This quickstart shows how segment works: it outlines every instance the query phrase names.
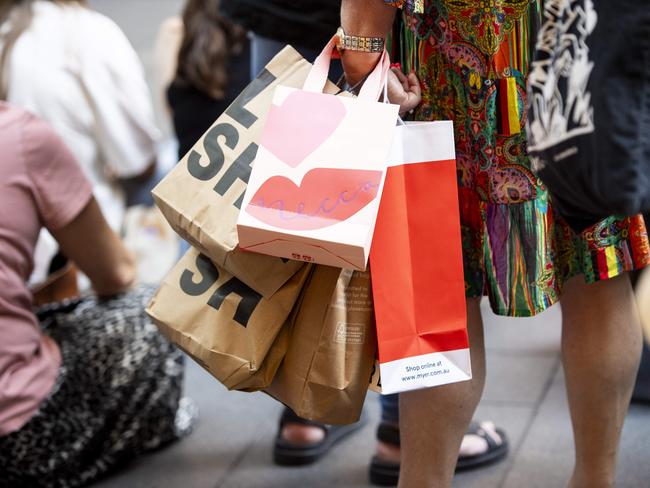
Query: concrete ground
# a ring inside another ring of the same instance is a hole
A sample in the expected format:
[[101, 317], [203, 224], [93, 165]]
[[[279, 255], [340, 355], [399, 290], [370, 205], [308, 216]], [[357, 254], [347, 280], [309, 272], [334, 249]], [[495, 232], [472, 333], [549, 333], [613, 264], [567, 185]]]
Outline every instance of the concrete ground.
[[[339, 446], [318, 464], [300, 468], [282, 468], [272, 465], [271, 451], [281, 407], [262, 393], [248, 394], [228, 391], [194, 363], [190, 363], [187, 374], [187, 394], [196, 399], [201, 410], [201, 416], [195, 432], [190, 437], [159, 453], [141, 458], [124, 471], [98, 484], [97, 488], [286, 488], [321, 487], [360, 488], [372, 486], [367, 482], [367, 467], [374, 445], [374, 429], [379, 417], [378, 398], [370, 393], [365, 404], [371, 420], [361, 431]], [[493, 420], [507, 432], [511, 443], [511, 454], [504, 462], [487, 468], [457, 475], [453, 486], [460, 488], [559, 488], [564, 486], [570, 474], [573, 454], [570, 422], [567, 409], [563, 375], [559, 362], [560, 311], [557, 306], [533, 319], [506, 319], [494, 316], [484, 305], [488, 359], [488, 375], [485, 393], [476, 418]], [[626, 422], [619, 465], [618, 488], [650, 487], [649, 443], [650, 435], [650, 407], [632, 407]]]
[[[229, 392], [194, 363], [189, 362], [186, 379], [187, 394], [196, 399], [201, 410], [201, 416], [195, 432], [188, 438], [160, 452], [136, 460], [125, 470], [97, 484], [97, 488], [268, 488], [339, 487], [360, 488], [368, 486], [367, 469], [374, 445], [374, 430], [379, 415], [378, 400], [373, 393], [368, 396], [366, 407], [371, 420], [366, 427], [313, 467], [287, 469], [272, 465], [271, 450], [281, 407], [263, 394], [248, 394]], [[454, 485], [459, 488], [551, 488], [564, 486], [570, 474], [573, 458], [572, 439], [562, 372], [559, 360], [560, 310], [555, 307], [533, 319], [507, 319], [496, 317], [484, 306], [488, 357], [488, 376], [486, 390], [476, 417], [492, 420], [507, 431], [511, 445], [511, 454], [504, 462], [488, 468], [457, 475]], [[182, 2], [178, 0], [90, 0], [91, 5], [112, 17], [124, 30], [141, 57], [153, 87], [153, 42], [160, 21], [180, 10]], [[630, 411], [623, 435], [617, 487], [625, 488], [650, 488], [650, 407], [634, 406]], [[161, 125], [167, 124], [159, 106], [157, 112]]]

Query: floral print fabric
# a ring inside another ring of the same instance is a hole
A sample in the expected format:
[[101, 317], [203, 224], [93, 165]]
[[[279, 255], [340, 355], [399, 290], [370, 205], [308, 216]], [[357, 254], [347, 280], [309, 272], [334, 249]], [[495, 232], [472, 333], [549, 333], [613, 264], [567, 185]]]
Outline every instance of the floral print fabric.
[[[423, 100], [415, 115], [418, 120], [454, 120], [466, 287], [467, 295], [473, 297], [487, 295], [495, 313], [514, 316], [530, 316], [542, 311], [559, 300], [563, 284], [571, 277], [582, 274], [588, 283], [618, 275], [650, 264], [650, 249], [643, 217], [610, 217], [576, 234], [553, 209], [552, 201], [545, 186], [531, 171], [526, 149], [526, 83], [529, 36], [537, 4], [528, 0], [428, 0], [423, 2], [403, 0], [386, 2], [404, 8], [407, 43], [412, 48], [406, 54], [408, 66], [416, 69], [423, 88]], [[507, 103], [515, 108], [519, 116], [519, 126], [515, 133], [501, 134], [499, 121], [503, 110], [499, 80], [513, 78], [516, 88]]]

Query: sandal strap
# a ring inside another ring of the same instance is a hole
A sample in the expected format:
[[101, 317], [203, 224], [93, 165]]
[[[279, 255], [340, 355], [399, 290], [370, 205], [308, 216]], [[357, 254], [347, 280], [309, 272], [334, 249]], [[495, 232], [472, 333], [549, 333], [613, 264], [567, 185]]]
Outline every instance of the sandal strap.
[[466, 432], [466, 434], [475, 435], [485, 440], [488, 446], [488, 450], [491, 451], [499, 447], [500, 444], [497, 443], [494, 437], [477, 422], [472, 422]]
[[[400, 445], [400, 434], [399, 427], [392, 424], [382, 422], [378, 425], [376, 436], [378, 440], [399, 447]], [[472, 422], [465, 433], [468, 434], [475, 435], [485, 439], [488, 446], [488, 450], [492, 451], [500, 446], [492, 435], [477, 422]]]
[[378, 425], [376, 436], [379, 441], [399, 447], [400, 445], [400, 434], [399, 427], [394, 425], [383, 422]]
[[285, 407], [280, 420], [280, 424], [281, 428], [288, 423], [298, 424], [302, 425], [318, 427], [322, 429], [327, 433], [331, 427], [330, 425], [306, 419], [300, 417], [288, 407]]

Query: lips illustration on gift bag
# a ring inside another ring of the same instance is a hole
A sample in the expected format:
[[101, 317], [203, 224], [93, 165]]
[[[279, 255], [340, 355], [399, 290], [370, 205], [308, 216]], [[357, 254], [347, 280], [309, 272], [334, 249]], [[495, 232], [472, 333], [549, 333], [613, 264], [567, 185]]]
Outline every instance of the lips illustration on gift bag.
[[382, 175], [382, 171], [321, 168], [316, 168], [307, 173], [299, 186], [284, 176], [273, 176], [263, 183], [246, 207], [246, 212], [268, 225], [289, 230], [310, 230], [323, 228], [336, 224], [349, 218], [365, 207], [377, 197]]

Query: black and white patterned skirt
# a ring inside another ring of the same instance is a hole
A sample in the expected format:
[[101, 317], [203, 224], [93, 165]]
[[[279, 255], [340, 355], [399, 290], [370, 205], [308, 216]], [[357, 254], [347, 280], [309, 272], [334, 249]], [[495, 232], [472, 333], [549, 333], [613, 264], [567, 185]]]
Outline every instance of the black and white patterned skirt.
[[153, 292], [151, 288], [140, 289], [109, 299], [87, 298], [74, 302], [58, 304], [39, 311], [42, 327], [59, 345], [62, 355], [62, 366], [53, 390], [32, 419], [20, 430], [0, 438], [0, 487], [74, 487], [83, 485], [115, 469], [140, 453], [157, 448], [189, 432], [195, 416], [191, 406], [180, 401], [183, 376], [183, 355], [159, 334], [155, 326], [144, 313], [144, 309]]

